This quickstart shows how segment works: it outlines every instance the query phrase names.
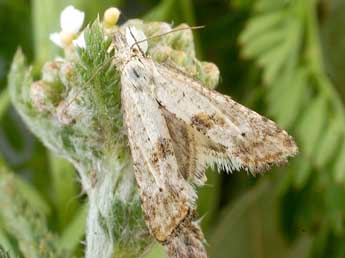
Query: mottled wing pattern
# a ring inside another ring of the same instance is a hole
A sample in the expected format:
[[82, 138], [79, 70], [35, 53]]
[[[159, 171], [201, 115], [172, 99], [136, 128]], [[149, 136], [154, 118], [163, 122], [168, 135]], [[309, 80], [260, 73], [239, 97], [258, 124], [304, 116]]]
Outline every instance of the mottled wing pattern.
[[206, 182], [205, 170], [208, 165], [218, 164], [222, 169], [222, 164], [227, 164], [227, 159], [226, 148], [219, 144], [214, 143], [208, 138], [180, 119], [162, 107], [161, 109], [163, 114], [166, 119], [167, 125], [169, 129], [177, 159], [182, 172], [185, 179], [194, 184], [200, 186]]
[[[198, 224], [194, 222], [195, 214], [194, 202], [196, 197], [192, 184], [201, 185], [207, 180], [204, 171], [206, 166], [215, 163], [221, 168], [230, 171], [243, 168], [253, 173], [267, 169], [273, 164], [285, 163], [289, 157], [296, 154], [297, 148], [292, 138], [273, 122], [246, 108], [226, 96], [206, 88], [181, 71], [159, 64], [144, 56], [144, 50], [127, 42], [120, 33], [115, 40], [117, 48], [115, 61], [121, 74], [122, 96], [122, 104], [135, 171], [135, 175], [139, 188], [146, 222], [153, 236], [167, 248], [169, 256], [173, 258], [203, 258], [207, 257], [203, 244], [204, 238]], [[130, 35], [135, 39], [135, 30], [128, 29]]]
[[[203, 237], [201, 232], [199, 226], [192, 221], [194, 217], [194, 203], [196, 196], [193, 188], [183, 177], [176, 159], [173, 143], [164, 117], [156, 100], [146, 91], [139, 87], [140, 81], [136, 80], [133, 85], [133, 71], [136, 72], [138, 62], [133, 61], [128, 63], [123, 69], [121, 78], [122, 94], [122, 105], [124, 112], [124, 120], [126, 124], [131, 151], [133, 159], [136, 179], [138, 184], [142, 202], [142, 206], [146, 222], [153, 236], [166, 247], [171, 257], [206, 257], [206, 252], [202, 243]], [[147, 84], [147, 80], [142, 82]]]
[[[221, 158], [218, 163], [228, 170], [236, 170], [242, 168], [254, 173], [268, 169], [272, 165], [285, 163], [289, 157], [297, 154], [297, 148], [292, 138], [283, 130], [278, 127], [274, 122], [239, 104], [230, 98], [212, 90], [206, 88], [196, 81], [181, 72], [157, 63], [155, 63], [152, 73], [152, 80], [155, 86], [153, 93], [158, 103], [179, 119], [206, 137], [214, 144], [222, 146], [226, 154], [227, 160]], [[146, 59], [144, 61], [149, 65], [153, 61]]]

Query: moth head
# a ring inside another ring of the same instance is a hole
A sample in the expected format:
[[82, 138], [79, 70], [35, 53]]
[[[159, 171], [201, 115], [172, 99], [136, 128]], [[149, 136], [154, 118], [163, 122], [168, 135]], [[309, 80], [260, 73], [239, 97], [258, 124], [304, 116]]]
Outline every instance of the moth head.
[[143, 31], [139, 30], [134, 27], [130, 26], [125, 28], [124, 31], [120, 31], [116, 34], [114, 39], [115, 53], [115, 57], [116, 63], [121, 71], [122, 66], [128, 62], [129, 60], [135, 56], [143, 56], [146, 54], [148, 47], [147, 38]]
[[146, 54], [148, 47], [147, 37], [146, 36], [142, 30], [139, 30], [134, 27], [126, 27], [125, 33], [126, 41], [132, 52], [136, 53], [138, 50], [144, 54]]

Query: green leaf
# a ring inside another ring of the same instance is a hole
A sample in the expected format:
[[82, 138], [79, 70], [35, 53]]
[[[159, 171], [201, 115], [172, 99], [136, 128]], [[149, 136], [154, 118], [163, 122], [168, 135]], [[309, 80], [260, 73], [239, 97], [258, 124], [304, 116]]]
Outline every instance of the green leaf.
[[[284, 30], [285, 37], [284, 42], [281, 43], [280, 48], [280, 56], [274, 56], [271, 60], [267, 60], [267, 66], [264, 72], [264, 78], [267, 83], [271, 83], [275, 80], [277, 76], [281, 76], [281, 73], [285, 73], [282, 69], [283, 67], [292, 64], [297, 64], [299, 46], [300, 42], [301, 32], [302, 30], [299, 21], [293, 21], [295, 22], [290, 22], [285, 32]], [[258, 60], [259, 65], [261, 62], [265, 64], [264, 58], [260, 56]], [[297, 73], [297, 71], [294, 72]]]
[[16, 181], [12, 173], [3, 168], [0, 171], [3, 176], [0, 182], [0, 215], [6, 223], [4, 224], [7, 232], [13, 236], [18, 242], [21, 252], [25, 254], [25, 257], [32, 258], [37, 258], [35, 257], [43, 258], [62, 257], [66, 258], [70, 257], [67, 253], [63, 253], [56, 244], [57, 244], [56, 237], [50, 233], [48, 229], [46, 219], [42, 212], [38, 211], [28, 203], [25, 197], [16, 186]]
[[317, 166], [321, 168], [324, 168], [328, 161], [332, 159], [332, 158], [335, 154], [337, 149], [343, 138], [343, 133], [340, 131], [342, 130], [341, 125], [338, 118], [334, 117], [330, 122], [327, 129], [325, 131], [320, 138], [321, 140], [318, 147], [314, 157]]
[[257, 37], [262, 35], [271, 30], [278, 25], [279, 25], [283, 18], [284, 17], [281, 12], [275, 12], [273, 13], [272, 13], [261, 15], [251, 19], [248, 24], [246, 28], [240, 37], [240, 41], [242, 44], [246, 44], [255, 41]]
[[[276, 85], [273, 86], [271, 91], [268, 95], [269, 100], [271, 113], [276, 115], [278, 124], [284, 128], [290, 128], [296, 120], [303, 106], [307, 91], [306, 77], [305, 71], [301, 71], [296, 71], [295, 79], [293, 73], [288, 73], [290, 74], [285, 77], [289, 77], [285, 81], [285, 87], [283, 88]], [[284, 82], [281, 82], [283, 85], [284, 87]]]
[[80, 244], [85, 234], [86, 223], [86, 219], [88, 210], [88, 205], [84, 204], [79, 210], [75, 217], [66, 227], [62, 233], [60, 239], [58, 240], [59, 242], [58, 246], [71, 252], [75, 251], [75, 250]]
[[313, 248], [310, 254], [310, 257], [324, 257], [323, 254], [327, 249], [326, 244], [327, 246], [327, 242], [330, 237], [330, 230], [328, 226], [327, 228], [327, 223], [322, 223], [320, 226], [319, 234], [317, 234], [313, 240]]
[[46, 215], [46, 216], [50, 214], [51, 213], [51, 209], [46, 200], [41, 195], [34, 186], [18, 177], [15, 178], [16, 187], [17, 187], [19, 192], [24, 196], [27, 201], [34, 209], [39, 211]]
[[293, 163], [292, 169], [294, 174], [293, 181], [294, 186], [300, 189], [304, 187], [308, 180], [310, 175], [311, 175], [312, 169], [309, 163], [301, 157], [298, 157]]
[[338, 156], [337, 160], [335, 162], [334, 173], [334, 177], [336, 181], [340, 183], [345, 181], [345, 143], [343, 143], [339, 153], [337, 156]]
[[258, 57], [258, 56], [263, 54], [268, 51], [271, 51], [273, 47], [274, 47], [284, 42], [285, 34], [285, 32], [281, 30], [272, 30], [260, 35], [258, 35], [256, 39], [249, 42], [246, 42], [245, 48], [243, 49], [242, 53], [244, 57]]
[[[13, 105], [16, 107], [27, 105], [28, 101], [29, 103], [30, 96], [29, 92], [30, 86], [33, 80], [32, 77], [32, 73], [31, 69], [27, 67], [25, 57], [21, 49], [18, 49], [13, 59], [13, 60], [8, 78], [8, 85], [11, 98]], [[18, 109], [18, 112], [21, 112], [21, 109]]]
[[297, 57], [295, 53], [298, 48], [296, 37], [297, 39], [299, 35], [299, 26], [291, 26], [286, 30], [281, 30], [282, 33], [284, 33], [284, 37], [281, 43], [274, 46], [269, 46], [271, 49], [268, 51], [261, 53], [258, 57], [257, 61], [259, 65], [263, 66], [264, 70], [264, 80], [268, 83], [272, 83], [276, 78], [276, 77], [281, 70], [284, 65], [289, 64], [289, 62], [293, 61], [292, 63], [297, 63], [293, 59]]
[[[286, 257], [290, 257], [294, 254], [298, 257], [305, 257], [309, 250], [310, 244], [310, 240], [308, 236], [303, 236], [292, 244], [287, 242], [282, 234], [277, 213], [278, 209], [277, 200], [279, 193], [276, 181], [263, 180], [225, 208], [219, 221], [214, 230], [213, 235], [209, 241], [209, 256], [217, 258], [258, 258], [263, 257], [267, 258]], [[303, 242], [306, 246], [301, 246]]]
[[5, 250], [0, 244], [0, 258], [11, 258], [10, 254], [6, 251], [8, 250]]
[[311, 102], [302, 117], [296, 130], [300, 140], [301, 144], [301, 148], [302, 150], [308, 158], [311, 158], [313, 154], [316, 150], [316, 145], [320, 139], [320, 136], [324, 127], [326, 123], [327, 117], [327, 102], [325, 98], [321, 95]]
[[[46, 201], [37, 190], [35, 187], [26, 181], [23, 180], [19, 177], [14, 174], [11, 174], [11, 182], [16, 190], [25, 200], [32, 208], [47, 216], [51, 211], [49, 206]], [[10, 173], [8, 169], [5, 165], [0, 166], [0, 182], [3, 180], [8, 180], [6, 179], [10, 176], [9, 173]]]
[[78, 201], [77, 197], [78, 193], [78, 187], [77, 185], [75, 171], [73, 167], [70, 163], [63, 159], [58, 157], [50, 152], [50, 162], [51, 168], [50, 170], [52, 178], [52, 196], [57, 212], [58, 223], [57, 223], [60, 227], [60, 229], [63, 229], [73, 216], [78, 207]]
[[344, 231], [344, 213], [343, 204], [345, 201], [344, 189], [344, 185], [337, 184], [333, 184], [332, 187], [330, 187], [325, 191], [323, 195], [325, 201], [326, 207], [325, 205], [326, 210], [327, 220], [330, 224], [333, 232], [337, 235], [341, 235]]
[[[237, 199], [233, 204], [229, 204], [223, 211], [218, 223], [215, 227], [211, 238], [209, 241], [209, 257], [226, 258], [239, 257], [244, 258], [251, 257], [252, 248], [258, 239], [263, 236], [254, 234], [259, 228], [251, 226], [251, 220], [254, 214], [257, 219], [262, 219], [261, 214], [256, 214], [258, 211], [257, 206], [260, 200], [270, 189], [270, 184], [266, 181], [262, 181], [262, 182]], [[259, 227], [265, 224], [262, 222], [255, 225]], [[267, 206], [261, 210], [268, 211]], [[248, 243], [254, 244], [248, 247]], [[227, 243], [223, 243], [225, 239]], [[259, 238], [254, 238], [255, 236]]]
[[[17, 253], [14, 248], [10, 240], [4, 230], [0, 227], [0, 248], [2, 247], [12, 256], [10, 257], [14, 257], [18, 254]], [[1, 219], [0, 222], [2, 222]], [[2, 258], [1, 255], [0, 255], [1, 258]], [[1, 254], [1, 250], [0, 253]]]
[[270, 83], [276, 79], [276, 76], [281, 70], [285, 64], [286, 59], [288, 59], [289, 53], [289, 49], [288, 47], [282, 48], [277, 48], [269, 52], [262, 55], [258, 58], [258, 63], [265, 67], [263, 74], [263, 78], [266, 83]]
[[280, 102], [282, 98], [289, 90], [292, 84], [293, 74], [292, 72], [283, 75], [276, 79], [272, 85], [268, 85], [267, 88], [267, 92], [266, 94], [269, 101], [270, 107], [272, 114], [278, 115], [279, 114], [280, 106]]

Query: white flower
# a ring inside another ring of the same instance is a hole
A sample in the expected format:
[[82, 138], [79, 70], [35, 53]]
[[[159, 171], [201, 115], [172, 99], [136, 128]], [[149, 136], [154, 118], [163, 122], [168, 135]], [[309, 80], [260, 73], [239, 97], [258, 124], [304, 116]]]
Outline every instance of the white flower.
[[81, 48], [86, 48], [86, 44], [84, 36], [84, 32], [81, 32], [77, 39], [73, 41], [73, 44], [78, 47]]
[[62, 31], [67, 32], [65, 33], [77, 34], [80, 30], [83, 24], [85, 13], [75, 8], [71, 5], [65, 8], [61, 13], [60, 18], [60, 24]]
[[79, 37], [75, 40], [74, 40], [79, 32], [82, 26], [84, 19], [85, 13], [77, 9], [70, 5], [65, 8], [61, 13], [60, 17], [60, 21], [61, 31], [50, 34], [49, 39], [58, 46], [63, 48], [72, 44], [72, 43], [77, 46], [81, 47], [85, 47], [84, 37]]
[[148, 48], [148, 45], [146, 36], [143, 31], [139, 30], [134, 27], [126, 27], [125, 35], [127, 43], [130, 47], [138, 47], [134, 44], [136, 44], [136, 42], [143, 41], [137, 44], [139, 45], [139, 46], [141, 50], [142, 50], [145, 54]]
[[56, 32], [52, 33], [51, 33], [49, 37], [52, 42], [58, 46], [62, 48], [64, 47], [64, 43], [62, 42], [60, 37], [60, 33]]

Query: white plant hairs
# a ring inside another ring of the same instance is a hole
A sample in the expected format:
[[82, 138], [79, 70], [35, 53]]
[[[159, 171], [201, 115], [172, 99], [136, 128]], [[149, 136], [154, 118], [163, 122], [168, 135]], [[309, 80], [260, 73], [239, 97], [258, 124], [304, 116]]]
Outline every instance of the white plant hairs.
[[148, 45], [143, 32], [132, 27], [128, 27], [123, 31], [119, 31], [114, 37], [115, 57], [115, 64], [121, 75], [121, 99], [131, 152], [133, 159], [136, 179], [141, 197], [143, 211], [146, 223], [151, 233], [166, 249], [171, 258], [202, 258], [207, 256], [204, 246], [204, 237], [196, 220], [195, 201], [197, 197], [193, 185], [201, 186], [206, 182], [205, 168], [215, 163], [219, 169], [229, 171], [243, 169], [254, 174], [268, 169], [275, 164], [279, 165], [287, 162], [288, 157], [294, 156], [297, 152], [297, 147], [292, 138], [272, 121], [237, 103], [230, 98], [208, 88], [176, 68], [157, 63], [145, 55]]

